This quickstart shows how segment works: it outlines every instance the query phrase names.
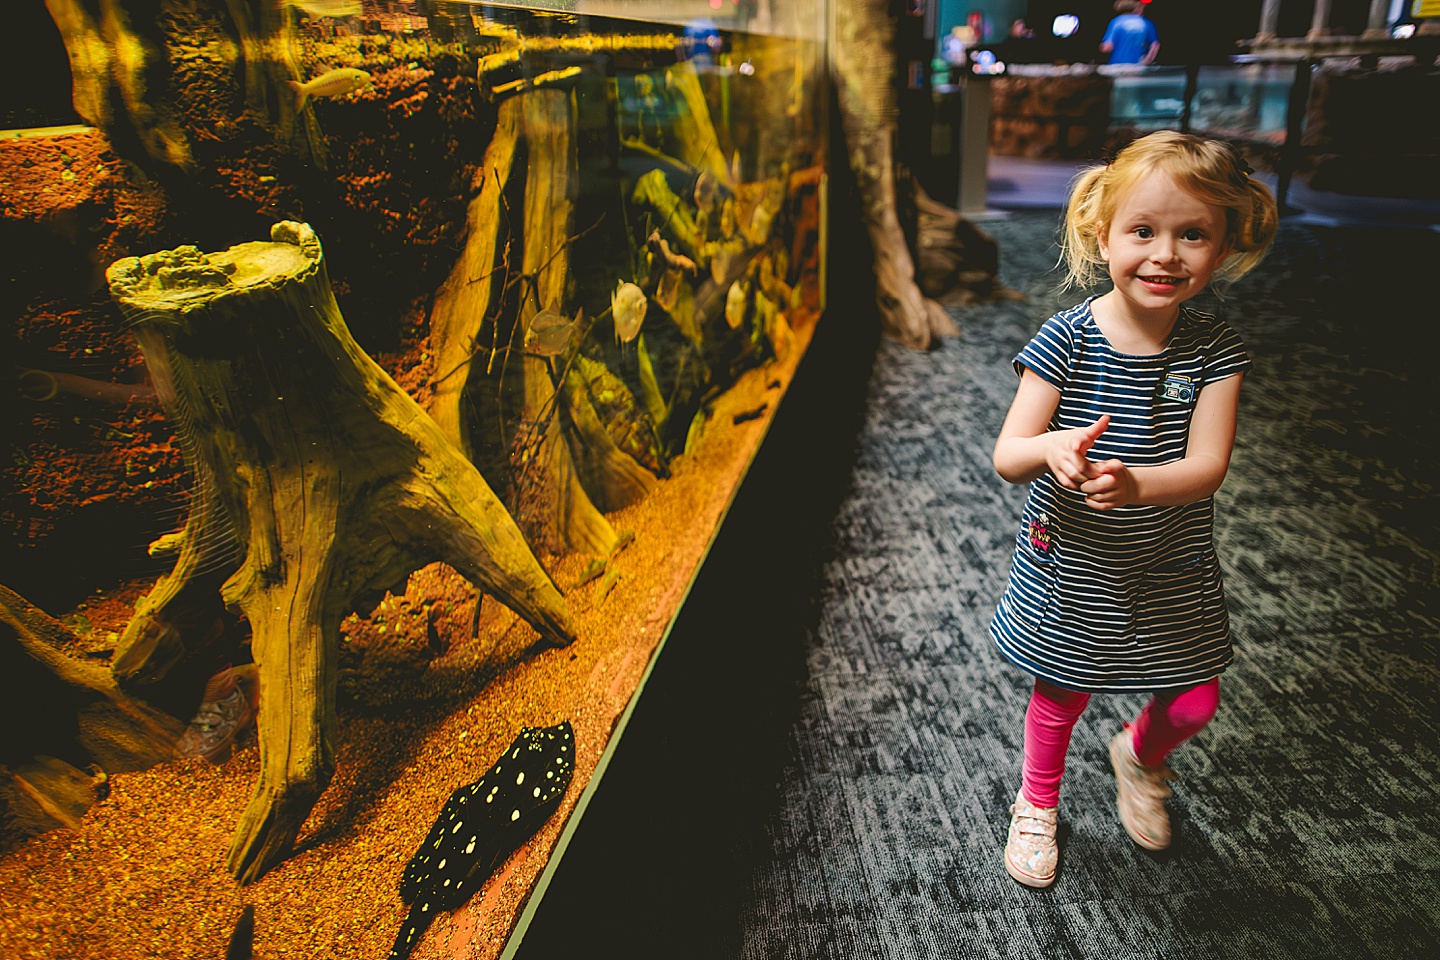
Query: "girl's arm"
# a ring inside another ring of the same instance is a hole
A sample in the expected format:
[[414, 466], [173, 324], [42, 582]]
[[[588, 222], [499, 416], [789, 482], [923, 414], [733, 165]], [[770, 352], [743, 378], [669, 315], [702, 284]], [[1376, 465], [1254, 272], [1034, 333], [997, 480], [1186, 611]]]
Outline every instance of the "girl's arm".
[[1161, 466], [1128, 468], [1118, 459], [1094, 464], [1096, 475], [1080, 487], [1089, 506], [1102, 511], [1132, 504], [1155, 505], [1182, 505], [1205, 499], [1217, 491], [1225, 478], [1235, 438], [1239, 395], [1243, 374], [1236, 374], [1205, 386], [1197, 397], [1185, 457], [1181, 460]]
[[993, 464], [1000, 476], [1013, 484], [1027, 483], [1049, 471], [1064, 488], [1078, 491], [1080, 483], [1099, 476], [1095, 464], [1086, 459], [1085, 454], [1108, 425], [1109, 417], [1105, 416], [1090, 427], [1055, 431], [1049, 430], [1050, 421], [1060, 400], [1060, 391], [1026, 367], [994, 448]]

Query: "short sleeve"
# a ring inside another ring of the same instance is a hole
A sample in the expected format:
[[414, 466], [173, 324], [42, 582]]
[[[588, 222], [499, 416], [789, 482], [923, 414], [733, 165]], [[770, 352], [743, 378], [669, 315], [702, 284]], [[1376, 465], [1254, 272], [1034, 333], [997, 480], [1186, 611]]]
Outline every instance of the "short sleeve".
[[1222, 321], [1217, 319], [1213, 321], [1210, 340], [1206, 350], [1202, 374], [1205, 383], [1215, 382], [1249, 370], [1251, 366], [1251, 361], [1240, 336]]
[[1024, 369], [1028, 368], [1058, 390], [1064, 390], [1070, 378], [1071, 362], [1076, 350], [1075, 339], [1076, 335], [1075, 328], [1058, 316], [1052, 316], [1029, 343], [1022, 349], [1013, 362], [1017, 375], [1023, 375]]
[[1107, 25], [1106, 30], [1101, 42], [1103, 44], [1112, 44], [1115, 42], [1116, 26], [1116, 19], [1112, 19]]

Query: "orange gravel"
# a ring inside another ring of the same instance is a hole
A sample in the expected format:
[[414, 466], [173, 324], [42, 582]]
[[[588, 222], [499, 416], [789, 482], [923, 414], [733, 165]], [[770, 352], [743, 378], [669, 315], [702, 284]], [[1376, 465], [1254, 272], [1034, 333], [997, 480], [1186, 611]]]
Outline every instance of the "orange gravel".
[[[696, 449], [672, 463], [672, 476], [641, 502], [609, 517], [616, 528], [636, 537], [609, 565], [618, 577], [606, 596], [606, 577], [573, 587], [589, 557], [544, 558], [572, 609], [580, 639], [567, 649], [538, 649], [534, 630], [491, 599], [485, 599], [478, 637], [469, 636], [474, 593], [454, 572], [437, 564], [413, 575], [404, 598], [389, 598], [370, 618], [347, 621], [346, 630], [367, 653], [382, 622], [395, 644], [424, 644], [427, 615], [448, 649], [413, 680], [385, 692], [343, 678], [335, 776], [303, 829], [294, 855], [250, 887], [237, 887], [224, 867], [232, 832], [259, 771], [253, 733], [225, 765], [190, 759], [111, 778], [111, 796], [90, 809], [79, 831], [58, 830], [29, 840], [0, 856], [0, 956], [7, 958], [221, 958], [243, 906], [254, 905], [256, 958], [379, 958], [386, 955], [405, 915], [396, 887], [401, 873], [453, 789], [481, 777], [522, 727], [572, 721], [578, 744], [575, 777], [556, 816], [507, 862], [465, 907], [439, 917], [412, 955], [419, 960], [499, 957], [669, 627], [810, 339], [810, 323], [800, 324], [788, 360], [750, 371], [720, 399]], [[115, 598], [94, 598], [90, 615], [96, 630], [113, 631], [121, 621]], [[765, 403], [763, 415], [737, 424], [733, 418]]]

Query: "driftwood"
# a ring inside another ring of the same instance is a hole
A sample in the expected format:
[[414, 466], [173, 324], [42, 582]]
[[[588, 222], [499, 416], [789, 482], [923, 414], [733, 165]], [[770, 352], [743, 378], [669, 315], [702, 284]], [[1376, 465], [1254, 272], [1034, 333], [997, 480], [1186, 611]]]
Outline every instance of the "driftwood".
[[[517, 518], [533, 542], [551, 549], [605, 554], [614, 548], [616, 533], [601, 513], [631, 504], [654, 488], [656, 476], [611, 441], [582, 379], [564, 372], [574, 348], [554, 360], [521, 352], [521, 335], [542, 308], [563, 308], [577, 168], [574, 139], [574, 107], [568, 91], [530, 90], [500, 103], [498, 125], [474, 184], [477, 192], [468, 209], [466, 244], [432, 308], [430, 344], [436, 363], [429, 409], [444, 432], [475, 460], [465, 398], [497, 364], [501, 381], [512, 368], [522, 377], [522, 424], [514, 438]], [[514, 327], [503, 323], [498, 310], [490, 315], [495, 285], [511, 278], [508, 251], [496, 261], [504, 231], [502, 197], [521, 140], [528, 151], [523, 223], [525, 246], [515, 276], [526, 283]], [[491, 342], [481, 342], [488, 325]]]
[[894, 69], [893, 29], [887, 0], [857, 0], [836, 4], [834, 75], [846, 145], [861, 198], [862, 216], [873, 247], [877, 302], [886, 334], [914, 349], [928, 349], [938, 337], [958, 335], [958, 330], [942, 306], [924, 295], [916, 284], [914, 262], [897, 214], [894, 155], [898, 108], [892, 84]]
[[[510, 175], [518, 140], [523, 97], [511, 97], [500, 104], [497, 126], [473, 183], [476, 192], [467, 209], [465, 245], [448, 278], [437, 293], [431, 310], [429, 344], [437, 372], [431, 382], [432, 394], [426, 408], [445, 434], [474, 460], [463, 403], [466, 388], [478, 358], [484, 361], [489, 353], [480, 338], [490, 308], [497, 269], [496, 257], [502, 223], [502, 193]], [[505, 346], [491, 343], [488, 351]]]
[[[521, 359], [524, 399], [521, 429], [516, 439], [518, 504], [517, 519], [537, 545], [607, 556], [617, 543], [617, 534], [586, 493], [563, 433], [557, 391], [549, 358], [525, 354]], [[575, 137], [575, 107], [571, 93], [547, 88], [523, 94], [524, 133], [529, 147], [529, 167], [525, 185], [523, 274], [534, 282], [530, 295], [523, 299], [518, 322], [526, 329], [535, 315], [546, 307], [560, 309], [564, 300], [569, 260], [567, 252], [578, 176]]]
[[62, 36], [70, 62], [72, 78], [72, 101], [77, 114], [119, 143], [135, 139], [150, 158], [185, 170], [193, 166], [192, 149], [179, 117], [154, 88], [158, 77], [164, 75], [165, 55], [162, 45], [150, 35], [137, 30], [123, 0], [98, 0], [98, 4], [76, 0], [44, 0]]
[[934, 200], [916, 183], [914, 189], [917, 223], [915, 248], [919, 283], [923, 292], [944, 306], [962, 306], [984, 301], [1002, 299], [1023, 299], [1023, 295], [998, 281], [999, 261], [997, 243], [992, 237], [957, 211]]
[[[276, 223], [269, 242], [246, 243], [209, 256], [191, 247], [115, 263], [107, 273], [113, 295], [131, 319], [161, 399], [217, 508], [230, 520], [242, 559], [218, 590], [225, 604], [249, 619], [261, 693], [258, 726], [262, 772], [232, 842], [228, 866], [240, 882], [252, 882], [285, 857], [309, 811], [332, 777], [339, 624], [350, 611], [426, 563], [441, 559], [530, 622], [546, 641], [563, 646], [574, 638], [564, 602], [510, 517], [473, 465], [350, 336], [331, 291], [319, 241], [307, 224]], [[163, 617], [165, 609], [150, 607], [136, 618]]]
[[0, 791], [13, 824], [26, 833], [60, 826], [75, 827], [110, 774], [144, 769], [171, 758], [183, 727], [174, 718], [123, 692], [105, 667], [69, 656], [61, 648], [75, 639], [64, 626], [8, 589], [0, 585], [0, 700], [16, 714], [5, 725], [4, 769], [0, 776]]
[[[163, 33], [170, 28], [156, 13], [156, 4], [139, 0], [44, 0], [64, 40], [71, 67], [75, 111], [122, 149], [134, 142], [149, 159], [181, 170], [194, 171], [194, 143], [215, 133], [175, 108], [178, 92], [169, 88], [178, 72]], [[326, 155], [323, 136], [311, 111], [301, 110], [289, 83], [306, 81], [295, 58], [294, 15], [288, 3], [271, 0], [210, 0], [196, 4], [191, 12], [208, 22], [223, 60], [214, 57], [208, 81], [223, 85], [236, 76], [242, 86], [236, 92], [249, 117], [262, 120], [301, 158], [323, 167]], [[185, 66], [192, 69], [200, 60], [192, 58]]]

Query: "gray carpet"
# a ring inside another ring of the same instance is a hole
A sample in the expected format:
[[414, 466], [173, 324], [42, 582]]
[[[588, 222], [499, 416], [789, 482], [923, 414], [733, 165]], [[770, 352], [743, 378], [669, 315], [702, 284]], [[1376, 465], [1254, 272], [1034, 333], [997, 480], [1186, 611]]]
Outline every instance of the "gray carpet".
[[987, 225], [1002, 245], [1002, 276], [1029, 300], [955, 311], [965, 336], [931, 353], [906, 352], [832, 310], [670, 640], [611, 767], [517, 955], [533, 960], [585, 950], [602, 956], [756, 958], [1410, 958], [1436, 955], [1440, 940], [1440, 840], [1435, 827], [1440, 626], [1437, 400], [1428, 370], [1436, 309], [1418, 296], [1440, 261], [1440, 235], [1431, 232], [1285, 225], [1273, 256], [1216, 304], [1247, 341], [1256, 364], [1243, 389], [1240, 432], [1230, 476], [1217, 498], [1219, 544], [1234, 623], [1237, 663], [1224, 675], [1218, 719], [1174, 755], [1176, 845], [1160, 856], [1140, 851], [1116, 822], [1105, 743], [1143, 697], [1096, 697], [1075, 731], [1062, 798], [1062, 866], [1055, 886], [1040, 892], [1017, 886], [999, 863], [1010, 801], [1018, 784], [1022, 717], [1030, 680], [994, 652], [986, 628], [1005, 579], [1022, 491], [997, 479], [989, 451], [1016, 384], [1008, 361], [1051, 310], [1076, 298], [1055, 293], [1054, 212], [1039, 210]]

